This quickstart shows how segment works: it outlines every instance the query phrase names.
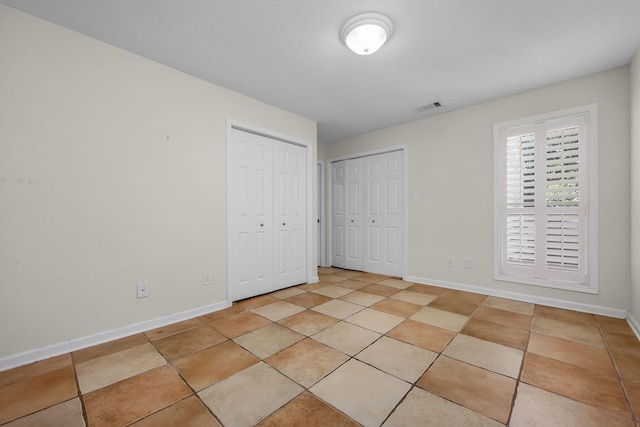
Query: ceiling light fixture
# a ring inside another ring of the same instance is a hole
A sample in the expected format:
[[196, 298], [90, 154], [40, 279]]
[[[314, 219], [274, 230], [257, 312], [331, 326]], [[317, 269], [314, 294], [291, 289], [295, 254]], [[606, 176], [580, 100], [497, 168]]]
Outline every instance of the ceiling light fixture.
[[365, 13], [353, 17], [344, 24], [341, 31], [341, 39], [345, 45], [358, 55], [369, 55], [375, 53], [391, 36], [393, 28], [391, 21], [384, 15], [377, 13]]

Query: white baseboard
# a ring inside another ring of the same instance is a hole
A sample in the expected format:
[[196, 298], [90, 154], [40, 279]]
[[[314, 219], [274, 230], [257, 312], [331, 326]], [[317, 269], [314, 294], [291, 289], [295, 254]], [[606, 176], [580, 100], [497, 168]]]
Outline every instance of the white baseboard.
[[640, 322], [633, 316], [629, 313], [628, 313], [626, 319], [636, 336], [640, 341]]
[[321, 280], [319, 280], [319, 276], [313, 276], [309, 282], [308, 283], [310, 284], [317, 283]]
[[526, 302], [560, 308], [622, 319], [628, 318], [628, 311], [592, 305], [573, 302], [551, 298], [535, 296], [513, 292], [485, 288], [477, 286], [444, 281], [427, 279], [413, 276], [407, 276], [404, 280], [411, 282], [428, 285], [432, 285], [450, 289], [460, 290]]
[[75, 351], [121, 338], [196, 317], [214, 312], [231, 306], [231, 302], [224, 301], [195, 309], [185, 311], [162, 317], [126, 326], [116, 329], [102, 332], [89, 336], [83, 337], [14, 355], [0, 359], [0, 372], [16, 367]]

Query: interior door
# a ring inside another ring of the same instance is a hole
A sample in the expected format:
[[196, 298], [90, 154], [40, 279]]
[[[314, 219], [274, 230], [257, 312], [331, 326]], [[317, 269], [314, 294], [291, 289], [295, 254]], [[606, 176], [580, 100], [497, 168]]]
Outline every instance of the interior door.
[[274, 288], [278, 289], [299, 284], [306, 282], [306, 235], [305, 218], [306, 200], [305, 196], [306, 182], [306, 148], [281, 141], [273, 141], [274, 149], [274, 176], [275, 180], [274, 193], [275, 212], [274, 223], [276, 234], [274, 250], [275, 258], [275, 267]]
[[332, 193], [332, 257], [332, 265], [339, 268], [346, 268], [345, 257], [345, 244], [346, 234], [345, 230], [346, 222], [345, 202], [346, 198], [345, 193], [345, 161], [336, 162], [331, 165]]
[[345, 230], [346, 234], [345, 243], [345, 268], [355, 270], [363, 270], [363, 258], [362, 243], [363, 199], [362, 182], [363, 178], [362, 169], [362, 159], [345, 160]]
[[230, 267], [232, 300], [237, 300], [273, 291], [273, 155], [273, 140], [268, 138], [234, 129], [232, 129], [232, 142], [230, 152], [230, 166], [235, 187], [230, 193], [230, 219], [229, 223], [231, 259]]
[[402, 184], [403, 168], [402, 151], [397, 151], [363, 158], [364, 180], [365, 186], [364, 197], [364, 232], [363, 236], [364, 256], [363, 268], [365, 271], [402, 277], [403, 271], [403, 209], [404, 205]]

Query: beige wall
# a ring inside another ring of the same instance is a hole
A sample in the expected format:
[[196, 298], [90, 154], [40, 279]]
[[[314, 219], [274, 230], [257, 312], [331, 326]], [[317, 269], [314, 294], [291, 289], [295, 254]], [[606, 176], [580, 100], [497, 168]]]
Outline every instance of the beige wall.
[[640, 329], [640, 46], [631, 65], [631, 183], [631, 285], [630, 312], [638, 332]]
[[[310, 142], [315, 181], [316, 123], [0, 5], [0, 359], [33, 350], [226, 301], [226, 128], [228, 118]], [[138, 281], [149, 281], [150, 296], [137, 300], [135, 288]], [[213, 272], [213, 286], [202, 286], [202, 272]]]
[[[484, 292], [503, 295], [512, 291], [518, 296], [550, 303], [571, 302], [570, 307], [587, 310], [599, 309], [614, 310], [619, 316], [628, 310], [629, 288], [629, 208], [629, 128], [629, 67], [625, 67], [536, 90], [339, 141], [324, 146], [324, 158], [329, 159], [374, 149], [405, 144], [408, 148], [408, 193], [417, 192], [419, 201], [408, 204], [407, 276], [454, 285], [478, 286]], [[493, 124], [497, 123], [583, 105], [598, 103], [599, 125], [599, 281], [600, 291], [598, 295], [565, 291], [493, 280]], [[462, 265], [465, 258], [473, 259], [473, 268], [469, 270]], [[455, 257], [455, 268], [447, 267], [447, 256]]]

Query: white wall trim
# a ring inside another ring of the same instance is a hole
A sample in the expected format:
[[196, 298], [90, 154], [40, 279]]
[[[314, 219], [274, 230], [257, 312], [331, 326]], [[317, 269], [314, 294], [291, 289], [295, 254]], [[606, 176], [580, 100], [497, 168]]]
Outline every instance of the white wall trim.
[[154, 319], [83, 337], [14, 355], [0, 359], [0, 372], [16, 367], [86, 348], [125, 337], [207, 314], [227, 308], [232, 305], [228, 300], [220, 302]]
[[626, 318], [627, 322], [628, 323], [638, 339], [640, 340], [640, 322], [630, 313], [628, 313]]
[[318, 182], [318, 187], [319, 211], [320, 231], [317, 237], [319, 244], [318, 244], [320, 253], [319, 256], [319, 266], [327, 266], [326, 247], [326, 232], [327, 228], [326, 219], [327, 215], [326, 208], [326, 178], [325, 180], [326, 168], [325, 161], [318, 160], [317, 163], [319, 179]]
[[611, 308], [579, 303], [551, 298], [541, 297], [525, 294], [507, 291], [497, 290], [471, 285], [457, 283], [423, 278], [412, 276], [408, 276], [405, 280], [410, 282], [441, 287], [446, 288], [471, 292], [525, 302], [566, 309], [621, 319], [629, 318], [626, 310], [616, 309]]

